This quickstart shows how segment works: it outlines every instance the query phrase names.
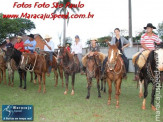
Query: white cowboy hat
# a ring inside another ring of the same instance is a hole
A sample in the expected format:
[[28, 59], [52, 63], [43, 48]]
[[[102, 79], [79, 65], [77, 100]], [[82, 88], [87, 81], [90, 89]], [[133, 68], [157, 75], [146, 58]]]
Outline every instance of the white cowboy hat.
[[48, 35], [45, 35], [45, 38], [43, 39], [51, 39], [53, 38]]
[[99, 40], [96, 38], [91, 38], [90, 41], [94, 40], [97, 41]]
[[18, 36], [15, 38], [19, 39], [22, 39], [22, 36]]

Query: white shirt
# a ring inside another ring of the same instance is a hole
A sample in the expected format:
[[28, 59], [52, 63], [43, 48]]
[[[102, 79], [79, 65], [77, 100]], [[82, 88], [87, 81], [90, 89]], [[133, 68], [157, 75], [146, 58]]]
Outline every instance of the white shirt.
[[51, 47], [51, 51], [45, 44], [44, 47], [44, 51], [53, 52], [54, 50], [54, 44], [52, 40], [51, 39], [48, 43], [46, 40], [47, 45]]
[[79, 41], [77, 45], [76, 42], [72, 45], [72, 54], [74, 52], [76, 54], [82, 54], [82, 45]]

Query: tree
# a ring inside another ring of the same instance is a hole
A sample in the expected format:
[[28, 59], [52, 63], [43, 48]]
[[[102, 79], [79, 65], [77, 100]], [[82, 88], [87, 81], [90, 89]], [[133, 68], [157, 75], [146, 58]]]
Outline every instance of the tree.
[[35, 25], [31, 20], [19, 18], [15, 19], [4, 18], [3, 19], [2, 14], [0, 14], [0, 42], [2, 42], [6, 37], [10, 37], [20, 35], [22, 35], [26, 33], [26, 30], [28, 33], [31, 29], [35, 29]]
[[[72, 12], [76, 13], [76, 10], [79, 11], [79, 9], [77, 6], [76, 8], [70, 7], [72, 8], [67, 7], [66, 6], [66, 5], [69, 1], [70, 5], [71, 3], [72, 5], [71, 0], [61, 0], [57, 3], [62, 4], [63, 4], [63, 7], [59, 8], [61, 7], [59, 7], [54, 10], [54, 14], [57, 14], [55, 13], [60, 12], [60, 14], [64, 13], [65, 16], [68, 12], [68, 8], [71, 10], [72, 10]], [[66, 39], [66, 18], [62, 18], [64, 19], [63, 28], [63, 46], [65, 46], [65, 45], [66, 41], [65, 43]], [[67, 23], [69, 22], [69, 18], [68, 16]]]
[[163, 20], [161, 24], [160, 22], [158, 25], [158, 27], [157, 31], [159, 36], [162, 41], [163, 41]]

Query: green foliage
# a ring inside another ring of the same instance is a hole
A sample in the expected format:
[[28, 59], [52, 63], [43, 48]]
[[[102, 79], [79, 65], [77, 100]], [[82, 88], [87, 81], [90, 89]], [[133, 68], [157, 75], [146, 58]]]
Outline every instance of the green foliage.
[[28, 33], [31, 29], [35, 29], [35, 25], [31, 20], [19, 18], [15, 19], [3, 18], [1, 17], [4, 15], [0, 14], [0, 41], [1, 41], [7, 37], [7, 36], [12, 37], [12, 36], [21, 35], [26, 33], [26, 30]]
[[[109, 45], [106, 44], [106, 40], [111, 41], [111, 38], [113, 37], [109, 36], [106, 36], [98, 38], [98, 42], [96, 43], [98, 43], [100, 47], [107, 47]], [[88, 45], [90, 45], [90, 40], [89, 40], [85, 43]]]

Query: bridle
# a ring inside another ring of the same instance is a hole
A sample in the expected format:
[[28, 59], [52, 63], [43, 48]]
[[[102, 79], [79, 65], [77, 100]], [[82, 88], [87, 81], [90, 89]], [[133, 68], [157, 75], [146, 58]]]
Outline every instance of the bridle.
[[[118, 75], [122, 72], [123, 66], [122, 68], [123, 63], [122, 62], [119, 58], [119, 54], [120, 55], [118, 51], [117, 54], [115, 58], [115, 62], [114, 63], [110, 63], [109, 59], [107, 62], [108, 67], [106, 67], [110, 69], [108, 70], [112, 71], [117, 75]], [[121, 66], [119, 71], [117, 73], [115, 70], [115, 67], [117, 63], [117, 60], [120, 60]], [[112, 66], [113, 68], [114, 66], [114, 69], [109, 68]]]
[[[27, 56], [27, 60], [25, 61], [25, 69], [27, 71], [33, 72], [34, 69], [36, 64], [37, 58], [38, 58], [38, 54], [35, 55], [35, 60], [32, 69], [30, 69], [31, 67], [32, 66], [31, 63], [28, 65], [30, 58], [29, 55]], [[27, 65], [28, 65], [28, 66]]]

